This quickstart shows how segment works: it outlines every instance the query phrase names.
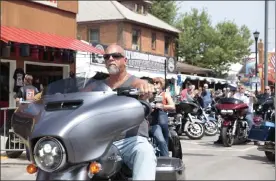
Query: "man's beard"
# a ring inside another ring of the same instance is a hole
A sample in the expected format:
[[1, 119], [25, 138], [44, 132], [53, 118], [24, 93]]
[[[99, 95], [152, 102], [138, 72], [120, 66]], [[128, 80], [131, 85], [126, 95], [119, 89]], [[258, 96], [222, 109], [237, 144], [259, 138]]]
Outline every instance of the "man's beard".
[[120, 71], [120, 69], [115, 65], [110, 65], [107, 69], [109, 73], [109, 74], [114, 75], [118, 74]]

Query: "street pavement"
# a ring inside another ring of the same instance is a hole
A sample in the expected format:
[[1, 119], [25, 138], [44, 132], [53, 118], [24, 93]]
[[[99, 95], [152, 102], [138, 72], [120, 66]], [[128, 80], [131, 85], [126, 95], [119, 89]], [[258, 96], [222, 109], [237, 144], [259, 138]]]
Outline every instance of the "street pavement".
[[[212, 144], [217, 138], [217, 136], [213, 137], [205, 137], [201, 140], [190, 140], [185, 137], [181, 137], [183, 153], [183, 159], [186, 169], [187, 180], [275, 180], [275, 164], [268, 162], [263, 152], [257, 150], [256, 146], [252, 144], [244, 145], [235, 145], [231, 148], [227, 148]], [[1, 180], [35, 180], [35, 175], [30, 175], [26, 173], [26, 166], [28, 163], [23, 155], [20, 159], [9, 159], [2, 155], [1, 158]]]

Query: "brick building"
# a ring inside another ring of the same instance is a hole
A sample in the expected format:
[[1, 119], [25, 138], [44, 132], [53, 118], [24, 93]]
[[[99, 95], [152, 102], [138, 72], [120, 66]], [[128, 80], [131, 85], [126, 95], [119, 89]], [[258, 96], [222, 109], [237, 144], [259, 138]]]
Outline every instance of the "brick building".
[[[146, 1], [79, 1], [79, 13], [77, 16], [77, 21], [78, 25], [77, 30], [78, 38], [86, 41], [103, 50], [108, 44], [116, 43], [122, 46], [126, 51], [126, 55], [129, 60], [128, 63], [129, 71], [138, 76], [144, 75], [148, 73], [149, 76], [164, 76], [164, 63], [166, 58], [168, 61], [168, 76], [172, 76], [176, 69], [176, 58], [175, 53], [176, 43], [176, 39], [180, 31], [174, 27], [148, 13], [151, 3], [152, 2]], [[94, 63], [102, 64], [103, 62], [99, 56]], [[99, 65], [97, 69], [105, 72], [106, 70]]]
[[42, 83], [46, 84], [57, 79], [63, 78], [68, 76], [70, 71], [75, 72], [75, 59], [74, 54], [78, 51], [101, 53], [100, 51], [76, 39], [77, 30], [76, 17], [78, 10], [78, 1], [66, 1], [46, 0], [42, 1], [22, 0], [14, 0], [12, 1], [1, 1], [1, 52], [0, 56], [1, 60], [1, 65], [0, 69], [1, 75], [0, 107], [15, 107], [15, 102], [13, 97], [16, 91], [14, 87], [22, 86], [23, 77], [25, 73], [30, 74], [40, 79]]

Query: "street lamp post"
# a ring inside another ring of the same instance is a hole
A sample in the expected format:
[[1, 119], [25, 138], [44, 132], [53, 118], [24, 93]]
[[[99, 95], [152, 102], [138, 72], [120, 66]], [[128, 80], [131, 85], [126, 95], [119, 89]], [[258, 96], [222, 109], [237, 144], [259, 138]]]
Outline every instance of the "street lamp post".
[[257, 82], [258, 72], [258, 63], [257, 59], [258, 49], [258, 42], [259, 34], [261, 34], [257, 31], [256, 30], [253, 34], [255, 39], [255, 78], [256, 84], [255, 91], [257, 96], [258, 92], [258, 86]]

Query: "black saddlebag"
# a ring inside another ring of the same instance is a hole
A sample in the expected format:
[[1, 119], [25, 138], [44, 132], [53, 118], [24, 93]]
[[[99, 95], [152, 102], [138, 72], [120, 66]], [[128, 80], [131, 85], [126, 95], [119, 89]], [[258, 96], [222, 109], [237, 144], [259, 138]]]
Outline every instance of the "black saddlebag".
[[156, 179], [154, 180], [185, 180], [185, 167], [182, 161], [183, 160], [177, 159], [179, 158], [165, 157], [158, 157], [157, 160], [156, 175]]

